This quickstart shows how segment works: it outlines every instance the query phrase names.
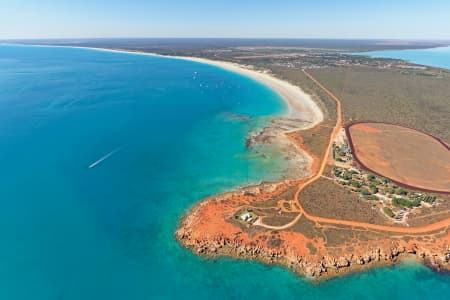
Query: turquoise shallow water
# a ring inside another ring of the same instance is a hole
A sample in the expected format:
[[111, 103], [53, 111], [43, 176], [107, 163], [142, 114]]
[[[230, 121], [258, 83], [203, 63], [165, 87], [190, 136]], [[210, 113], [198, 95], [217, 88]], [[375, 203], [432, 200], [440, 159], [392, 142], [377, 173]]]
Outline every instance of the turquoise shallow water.
[[[214, 67], [171, 59], [79, 49], [13, 46], [0, 46], [0, 259], [0, 299], [240, 299], [245, 297], [299, 299], [378, 299], [382, 297], [413, 299], [446, 299], [450, 292], [450, 277], [435, 273], [418, 264], [404, 264], [391, 268], [381, 268], [314, 285], [281, 268], [230, 259], [205, 260], [181, 248], [173, 239], [173, 233], [182, 214], [202, 197], [240, 185], [281, 176], [286, 162], [270, 150], [270, 161], [245, 150], [244, 139], [251, 130], [264, 125], [269, 116], [281, 114], [285, 108], [277, 95], [267, 88], [244, 77]], [[238, 121], [229, 114], [241, 114], [251, 116], [250, 120]], [[87, 167], [112, 151], [117, 151], [92, 168]]]
[[450, 69], [450, 46], [448, 47], [442, 47], [427, 49], [398, 50], [371, 51], [371, 52], [355, 53], [353, 54], [363, 55], [367, 55], [372, 57], [400, 59], [419, 64]]

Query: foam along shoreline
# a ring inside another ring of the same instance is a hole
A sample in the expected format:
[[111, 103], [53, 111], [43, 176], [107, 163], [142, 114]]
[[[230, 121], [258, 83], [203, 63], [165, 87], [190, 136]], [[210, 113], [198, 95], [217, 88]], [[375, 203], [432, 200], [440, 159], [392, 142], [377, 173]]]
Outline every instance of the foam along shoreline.
[[139, 51], [133, 51], [114, 49], [87, 47], [65, 46], [54, 46], [57, 47], [64, 47], [84, 49], [121, 53], [153, 56], [190, 61], [215, 66], [232, 72], [237, 73], [252, 79], [268, 87], [277, 93], [287, 105], [287, 114], [284, 116], [287, 118], [305, 121], [303, 127], [297, 129], [306, 129], [311, 128], [323, 121], [323, 114], [320, 108], [310, 95], [304, 92], [301, 88], [281, 79], [277, 78], [270, 74], [263, 72], [251, 69], [243, 65], [224, 61], [219, 61], [196, 57], [163, 55]]

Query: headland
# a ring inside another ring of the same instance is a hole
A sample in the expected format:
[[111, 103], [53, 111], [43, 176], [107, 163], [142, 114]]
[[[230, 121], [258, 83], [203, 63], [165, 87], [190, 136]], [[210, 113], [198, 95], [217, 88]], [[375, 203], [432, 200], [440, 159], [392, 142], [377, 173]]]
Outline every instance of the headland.
[[[238, 258], [259, 260], [265, 263], [282, 265], [300, 274], [313, 278], [327, 278], [374, 266], [394, 264], [404, 259], [414, 259], [422, 262], [436, 270], [448, 270], [450, 266], [450, 236], [449, 232], [450, 220], [447, 216], [448, 194], [433, 195], [410, 190], [402, 190], [388, 179], [365, 172], [353, 158], [343, 126], [343, 116], [341, 100], [323, 85], [307, 71], [302, 72], [320, 88], [328, 99], [334, 101], [335, 106], [327, 111], [335, 111], [335, 117], [329, 115], [325, 123], [312, 128], [315, 133], [304, 130], [285, 132], [297, 149], [308, 149], [313, 158], [308, 176], [243, 188], [225, 194], [209, 197], [193, 207], [182, 221], [176, 237], [182, 244], [199, 254], [215, 257], [224, 255]], [[319, 139], [327, 139], [321, 146], [312, 145], [311, 137]], [[429, 220], [423, 222], [416, 222], [421, 218]], [[305, 145], [304, 140], [310, 141]], [[440, 212], [436, 213], [436, 206]]]

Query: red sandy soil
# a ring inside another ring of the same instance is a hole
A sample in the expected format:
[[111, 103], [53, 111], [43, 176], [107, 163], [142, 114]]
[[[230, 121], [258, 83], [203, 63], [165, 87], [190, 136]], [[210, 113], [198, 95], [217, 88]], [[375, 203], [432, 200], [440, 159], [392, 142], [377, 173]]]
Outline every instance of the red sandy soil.
[[352, 144], [355, 157], [362, 166], [370, 171], [385, 177], [410, 188], [430, 191], [450, 193], [450, 151], [444, 143], [431, 136], [416, 130], [395, 125], [380, 123], [358, 123], [349, 126], [348, 131], [351, 136]]
[[[298, 200], [302, 190], [308, 185], [321, 178], [327, 165], [333, 141], [342, 124], [340, 100], [336, 97], [308, 73], [304, 71], [306, 75], [336, 101], [337, 107], [336, 124], [330, 137], [326, 151], [322, 158], [315, 157], [311, 169], [314, 175], [308, 178], [274, 183], [263, 183], [257, 186], [247, 187], [205, 199], [195, 206], [191, 210], [183, 219], [175, 235], [181, 244], [199, 254], [211, 256], [229, 256], [246, 259], [253, 259], [268, 263], [273, 263], [285, 266], [300, 274], [316, 277], [327, 277], [358, 269], [368, 265], [390, 264], [404, 257], [411, 256], [424, 262], [436, 269], [450, 269], [450, 218], [419, 227], [404, 227], [374, 224], [355, 221], [325, 218], [308, 214], [303, 208]], [[278, 226], [269, 226], [264, 223], [264, 217], [260, 217], [252, 225], [238, 222], [234, 216], [243, 209], [257, 209], [262, 207], [274, 218], [278, 215], [295, 215], [293, 220]], [[305, 149], [297, 135], [289, 135], [290, 139], [300, 148]], [[376, 134], [376, 129], [365, 128], [365, 133]]]
[[290, 141], [296, 145], [302, 151], [307, 154], [313, 159], [312, 162], [309, 167], [310, 174], [314, 174], [317, 173], [320, 167], [320, 161], [317, 156], [313, 154], [304, 146], [302, 136], [296, 132], [291, 132], [286, 134], [286, 135]]

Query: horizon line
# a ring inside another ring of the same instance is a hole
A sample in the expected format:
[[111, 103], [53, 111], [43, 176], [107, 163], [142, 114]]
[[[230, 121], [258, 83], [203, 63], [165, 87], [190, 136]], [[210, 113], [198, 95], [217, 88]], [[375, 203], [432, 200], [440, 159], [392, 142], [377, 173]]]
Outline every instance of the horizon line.
[[367, 41], [404, 41], [411, 42], [450, 42], [450, 38], [446, 39], [438, 39], [416, 38], [376, 38], [368, 37], [362, 38], [358, 37], [352, 38], [344, 37], [340, 38], [334, 37], [172, 37], [168, 36], [166, 37], [136, 36], [132, 36], [128, 37], [122, 36], [124, 37], [56, 37], [40, 38], [28, 37], [22, 38], [18, 37], [10, 38], [0, 38], [1, 41], [22, 40], [87, 40], [122, 39], [172, 39], [189, 40], [187, 39], [196, 40], [194, 39], [201, 40], [209, 39], [222, 40], [328, 40]]

